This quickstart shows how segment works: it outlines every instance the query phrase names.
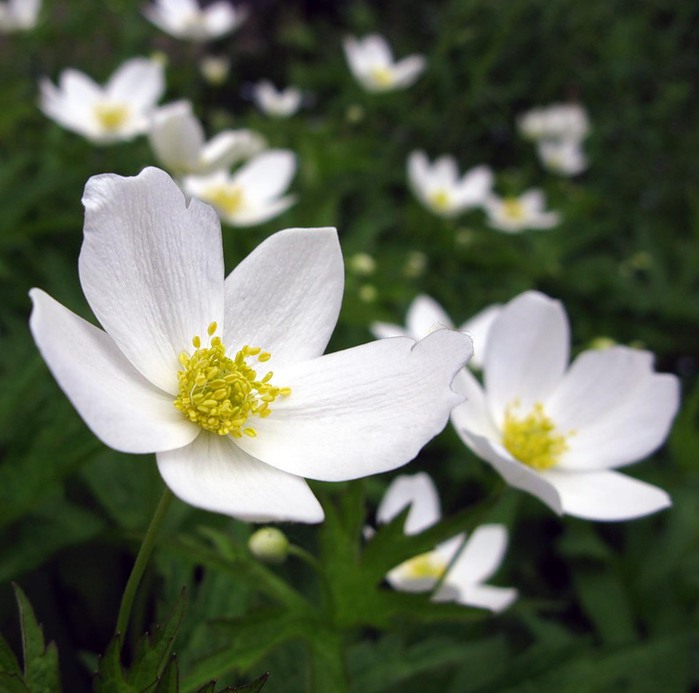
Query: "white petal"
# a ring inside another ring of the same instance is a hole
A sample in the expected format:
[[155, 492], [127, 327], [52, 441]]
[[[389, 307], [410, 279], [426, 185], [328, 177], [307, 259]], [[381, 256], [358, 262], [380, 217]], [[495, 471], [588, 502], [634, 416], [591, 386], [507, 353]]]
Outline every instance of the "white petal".
[[430, 166], [427, 157], [423, 151], [413, 151], [409, 156], [407, 168], [409, 181], [413, 188], [420, 198], [424, 200], [428, 189], [430, 185]]
[[530, 291], [518, 296], [506, 305], [492, 326], [484, 359], [484, 381], [491, 412], [499, 426], [502, 422], [506, 406], [518, 399], [522, 412], [528, 412], [534, 403], [545, 401], [563, 376], [568, 360], [570, 335], [568, 320], [561, 304], [538, 292]]
[[253, 201], [231, 214], [220, 213], [222, 220], [234, 226], [241, 227], [247, 227], [262, 224], [278, 216], [287, 210], [295, 203], [297, 199], [295, 195], [290, 195], [285, 197], [269, 200]]
[[465, 401], [455, 407], [451, 414], [452, 425], [459, 431], [467, 431], [471, 434], [482, 436], [495, 440], [500, 440], [501, 436], [490, 415], [484, 391], [472, 373], [463, 368], [456, 376], [452, 385], [454, 390], [465, 397]]
[[409, 336], [404, 328], [398, 325], [376, 321], [370, 324], [370, 330], [374, 337], [378, 339], [388, 338], [400, 336], [400, 337]]
[[449, 388], [457, 370], [461, 368], [472, 352], [470, 338], [455, 331], [438, 330], [416, 344], [408, 338], [386, 339], [275, 370], [275, 382], [292, 388], [291, 395], [274, 403], [271, 416], [253, 423], [259, 434], [256, 438], [241, 440], [240, 445], [253, 455], [281, 469], [307, 477], [331, 481], [355, 478], [393, 469], [413, 459], [423, 445], [444, 427], [450, 411], [462, 398]]
[[144, 453], [172, 449], [187, 445], [199, 434], [199, 428], [186, 420], [174, 406], [172, 397], [157, 389], [140, 374], [121, 353], [108, 335], [73, 313], [39, 289], [33, 289], [30, 293], [34, 306], [30, 322], [31, 331], [43, 357], [57, 381], [88, 426], [97, 437], [112, 448], [128, 453]]
[[579, 472], [568, 472], [561, 470], [551, 469], [540, 474], [554, 486], [561, 499], [563, 513], [584, 519], [603, 521], [618, 521], [639, 518], [671, 506], [671, 499], [665, 491], [644, 482], [613, 471]]
[[304, 360], [322, 354], [330, 338], [339, 314], [344, 284], [344, 267], [336, 231], [332, 229], [287, 229], [271, 236], [257, 247], [226, 279], [226, 323], [225, 342], [227, 346], [258, 346], [272, 353], [274, 369], [288, 360]]
[[472, 317], [460, 327], [457, 329], [470, 335], [474, 344], [474, 355], [468, 365], [474, 368], [482, 368], [483, 362], [483, 357], [487, 348], [487, 342], [490, 330], [494, 322], [499, 315], [502, 309], [501, 304], [494, 304], [487, 307]]
[[467, 606], [487, 609], [496, 613], [500, 612], [509, 607], [516, 599], [519, 593], [516, 589], [477, 584], [471, 584], [464, 586], [456, 585], [447, 579], [433, 597], [433, 601], [454, 601]]
[[322, 522], [324, 515], [322, 509], [304, 479], [280, 471], [261, 462], [245, 453], [228, 437], [203, 432], [191, 445], [169, 452], [164, 452], [157, 455], [158, 468], [166, 484], [182, 500], [196, 507], [233, 516], [242, 520], [256, 522], [281, 521], [294, 521], [312, 523]]
[[227, 130], [218, 134], [205, 144], [201, 152], [200, 173], [206, 173], [216, 169], [227, 168], [232, 164], [240, 160], [253, 156], [263, 149], [265, 145], [262, 137], [250, 130]]
[[436, 523], [441, 517], [439, 498], [435, 485], [427, 473], [422, 472], [412, 475], [402, 475], [395, 478], [385, 493], [378, 508], [376, 518], [378, 523], [388, 523], [406, 507], [410, 505], [410, 509], [403, 528], [407, 535], [418, 533]]
[[196, 169], [200, 159], [201, 150], [204, 143], [204, 131], [198, 119], [193, 115], [191, 103], [187, 101], [179, 101], [160, 108], [155, 112], [149, 136], [151, 146], [156, 156], [161, 163], [170, 170], [176, 173], [187, 173]]
[[105, 86], [105, 90], [108, 97], [116, 101], [128, 103], [137, 110], [145, 110], [153, 108], [162, 95], [165, 89], [164, 73], [162, 64], [154, 60], [142, 58], [135, 58], [126, 62], [114, 73]]
[[446, 581], [463, 586], [484, 582], [494, 574], [499, 567], [504, 557], [508, 541], [507, 529], [502, 525], [496, 524], [480, 525], [468, 538], [466, 545], [449, 571]]
[[460, 208], [464, 208], [484, 204], [486, 199], [490, 193], [493, 183], [493, 174], [491, 169], [486, 166], [479, 166], [472, 169], [465, 174], [458, 183], [454, 190], [454, 204]]
[[412, 85], [426, 68], [426, 61], [423, 55], [411, 55], [397, 62], [394, 66], [395, 87], [407, 87]]
[[205, 338], [209, 323], [223, 320], [223, 258], [219, 222], [213, 209], [194, 199], [187, 207], [182, 192], [168, 175], [156, 168], [148, 168], [132, 179], [109, 174], [93, 177], [87, 183], [83, 200], [86, 209], [85, 236], [79, 262], [81, 284], [92, 309], [104, 328], [138, 370], [161, 389], [173, 393], [177, 392], [178, 355], [184, 350], [191, 350], [191, 339], [197, 334]]
[[277, 197], [286, 191], [292, 179], [296, 169], [296, 158], [292, 151], [285, 150], [269, 150], [259, 153], [232, 176], [231, 182], [239, 185], [243, 188], [245, 195], [257, 200], [267, 200]]
[[408, 335], [415, 340], [420, 340], [429, 334], [431, 330], [439, 328], [453, 328], [453, 323], [442, 307], [433, 299], [426, 295], [419, 295], [412, 303], [408, 311], [406, 318], [406, 323]]

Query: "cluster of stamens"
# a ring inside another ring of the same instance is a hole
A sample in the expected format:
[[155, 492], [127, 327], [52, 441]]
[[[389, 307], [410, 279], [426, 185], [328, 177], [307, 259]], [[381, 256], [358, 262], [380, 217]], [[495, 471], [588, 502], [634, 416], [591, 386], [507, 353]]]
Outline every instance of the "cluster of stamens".
[[369, 72], [372, 79], [378, 87], [389, 88], [394, 84], [395, 79], [394, 72], [389, 67], [383, 66], [377, 66], [372, 68], [371, 68]]
[[129, 108], [125, 105], [116, 103], [100, 102], [94, 106], [94, 112], [101, 126], [107, 131], [113, 131], [119, 129], [127, 119], [129, 115]]
[[524, 207], [517, 197], [506, 197], [503, 201], [503, 212], [506, 217], [514, 221], [519, 221], [524, 219], [526, 215], [525, 212]]
[[448, 565], [434, 552], [429, 552], [418, 555], [402, 564], [402, 569], [409, 578], [416, 580], [431, 578], [439, 580], [444, 574]]
[[448, 210], [451, 206], [451, 197], [447, 191], [443, 189], [439, 189], [430, 194], [430, 202], [435, 209], [443, 212]]
[[204, 192], [203, 197], [209, 202], [222, 210], [227, 214], [233, 214], [239, 210], [243, 204], [243, 189], [238, 185], [232, 185], [223, 183], [213, 186]]
[[206, 430], [219, 434], [239, 438], [243, 435], [254, 437], [258, 434], [254, 427], [245, 425], [251, 415], [266, 419], [272, 412], [270, 405], [279, 397], [289, 396], [291, 388], [273, 386], [270, 381], [274, 374], [270, 371], [259, 380], [255, 370], [246, 361], [252, 358], [263, 364], [272, 356], [258, 347], [243, 346], [233, 358], [228, 358], [220, 337], [212, 337], [217, 328], [216, 323], [211, 323], [207, 329], [210, 340], [209, 346], [202, 348], [200, 336], [195, 336], [192, 341], [195, 350], [193, 354], [181, 353], [179, 359], [182, 368], [178, 373], [179, 393], [173, 404], [190, 420]]

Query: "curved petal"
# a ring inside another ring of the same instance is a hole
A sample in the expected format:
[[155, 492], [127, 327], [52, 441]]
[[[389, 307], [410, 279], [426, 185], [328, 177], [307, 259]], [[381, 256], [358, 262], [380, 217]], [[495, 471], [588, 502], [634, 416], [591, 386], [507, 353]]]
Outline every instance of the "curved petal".
[[339, 314], [344, 284], [344, 267], [336, 230], [327, 229], [288, 229], [277, 233], [265, 240], [244, 260], [234, 270], [225, 281], [226, 303], [226, 330], [224, 340], [227, 346], [238, 345], [258, 346], [272, 353], [274, 368], [290, 360], [305, 360], [322, 354], [330, 338]]
[[103, 97], [103, 89], [93, 80], [85, 74], [77, 70], [70, 68], [66, 68], [61, 74], [59, 78], [59, 85], [60, 89], [65, 95], [69, 99], [78, 103], [91, 104]]
[[272, 199], [284, 193], [288, 188], [296, 170], [296, 158], [293, 152], [286, 150], [268, 150], [262, 152], [253, 158], [231, 177], [231, 183], [239, 185], [243, 188], [245, 195], [258, 201]]
[[497, 524], [481, 525], [470, 535], [464, 548], [448, 572], [447, 581], [463, 587], [485, 581], [493, 575], [499, 567], [504, 557], [508, 542], [508, 534], [505, 526]]
[[223, 258], [219, 221], [213, 209], [194, 199], [187, 207], [182, 192], [167, 174], [155, 168], [146, 168], [137, 177], [127, 178], [109, 174], [92, 177], [87, 183], [83, 200], [86, 209], [85, 236], [79, 260], [80, 277], [83, 290], [97, 318], [125, 355], [150, 381], [167, 392], [177, 393], [178, 356], [184, 349], [190, 349], [194, 335], [205, 337], [209, 323], [223, 320]]
[[153, 107], [163, 94], [165, 89], [164, 71], [161, 62], [144, 58], [135, 58], [126, 62], [114, 73], [105, 86], [105, 91], [108, 98], [127, 103], [137, 110], [147, 110]]
[[431, 174], [429, 161], [424, 151], [418, 150], [413, 152], [409, 155], [407, 167], [408, 179], [415, 192], [421, 199], [425, 199], [431, 184]]
[[465, 401], [455, 407], [451, 414], [451, 422], [458, 431], [466, 431], [470, 434], [482, 436], [495, 440], [499, 440], [501, 436], [491, 418], [483, 389], [473, 375], [466, 369], [462, 369], [455, 377], [452, 388], [457, 392], [465, 397]]
[[499, 427], [502, 423], [506, 406], [517, 400], [523, 411], [529, 411], [534, 403], [545, 401], [563, 376], [569, 358], [569, 324], [562, 304], [538, 292], [529, 291], [520, 295], [504, 306], [499, 316], [492, 325], [484, 360], [484, 383], [492, 414]]
[[409, 336], [404, 328], [398, 325], [379, 321], [375, 321], [370, 324], [370, 330], [373, 336], [378, 339]]
[[331, 481], [351, 479], [394, 469], [413, 459], [425, 443], [444, 427], [450, 411], [462, 398], [449, 388], [456, 372], [471, 354], [471, 342], [467, 336], [452, 330], [438, 330], [416, 344], [408, 338], [385, 339], [275, 370], [275, 382], [292, 388], [291, 395], [274, 403], [272, 415], [253, 423], [259, 434], [256, 438], [241, 440], [239, 444], [256, 457], [283, 470], [311, 478]]
[[295, 195], [289, 195], [281, 198], [266, 200], [251, 204], [240, 209], [231, 214], [222, 213], [221, 216], [223, 220], [234, 226], [241, 227], [248, 227], [264, 223], [278, 216], [287, 210], [295, 203], [297, 199]]
[[649, 484], [614, 471], [574, 472], [553, 469], [540, 473], [552, 485], [560, 496], [563, 512], [578, 518], [601, 521], [619, 521], [639, 518], [656, 512], [671, 506], [671, 499], [665, 491]]
[[191, 102], [187, 101], [178, 101], [160, 108], [154, 113], [149, 135], [150, 144], [156, 156], [161, 163], [170, 170], [178, 174], [191, 172], [197, 169], [204, 141], [204, 132], [200, 122], [193, 114]]
[[411, 86], [425, 69], [427, 64], [423, 55], [411, 55], [395, 63], [394, 68], [395, 87], [406, 87]]
[[483, 357], [487, 348], [487, 342], [491, 327], [502, 310], [501, 304], [493, 304], [482, 310], [467, 321], [457, 329], [470, 335], [474, 344], [474, 355], [470, 361], [469, 366], [480, 369], [483, 364]]
[[245, 453], [228, 437], [203, 432], [192, 444], [174, 451], [159, 453], [157, 457], [158, 468], [166, 484], [179, 498], [193, 506], [229, 515], [242, 520], [251, 522], [292, 521], [311, 523], [321, 522], [324, 517], [323, 510], [304, 479], [278, 470], [265, 464]]
[[172, 397], [156, 388], [133, 367], [106, 333], [77, 316], [41, 290], [32, 289], [30, 293], [34, 306], [30, 320], [30, 328], [39, 349], [56, 380], [92, 432], [107, 445], [122, 452], [143, 453], [173, 449], [188, 445], [199, 433], [200, 429], [185, 419], [174, 407]]
[[237, 161], [253, 156], [262, 150], [265, 145], [263, 138], [252, 130], [227, 130], [217, 134], [206, 143], [201, 151], [201, 160], [198, 172], [203, 174], [218, 169], [227, 168]]
[[517, 599], [518, 591], [514, 588], [505, 588], [488, 585], [474, 584], [463, 586], [456, 585], [447, 580], [433, 596], [433, 601], [455, 601], [463, 605], [486, 609], [498, 613], [509, 607]]
[[408, 505], [410, 509], [404, 525], [405, 534], [415, 534], [420, 532], [436, 523], [441, 517], [439, 498], [435, 485], [427, 473], [421, 472], [413, 475], [402, 475], [395, 478], [391, 483], [384, 495], [378, 508], [376, 518], [378, 523], [388, 523]]
[[431, 330], [438, 328], [453, 328], [453, 323], [442, 307], [435, 300], [428, 296], [423, 294], [415, 298], [409, 308], [406, 318], [406, 324], [408, 333], [410, 337], [416, 340], [420, 340], [429, 334]]
[[483, 165], [474, 168], [467, 172], [456, 185], [453, 192], [453, 199], [454, 205], [462, 208], [484, 204], [491, 191], [494, 177], [492, 171], [488, 166]]

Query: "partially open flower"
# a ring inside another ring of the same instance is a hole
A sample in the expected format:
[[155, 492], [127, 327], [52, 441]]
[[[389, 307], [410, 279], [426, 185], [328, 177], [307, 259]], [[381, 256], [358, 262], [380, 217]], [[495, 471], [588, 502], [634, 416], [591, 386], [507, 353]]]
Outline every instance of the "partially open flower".
[[263, 113], [272, 117], [284, 118], [289, 117], [297, 112], [301, 106], [302, 96], [302, 92], [298, 89], [292, 86], [278, 90], [270, 80], [262, 80], [254, 85], [253, 92], [253, 99], [255, 104]]
[[146, 7], [144, 11], [145, 16], [154, 24], [163, 31], [176, 38], [200, 42], [208, 41], [219, 38], [235, 30], [245, 19], [246, 13], [236, 9], [228, 2], [224, 0], [219, 0], [202, 9], [196, 0], [154, 0], [153, 4]]
[[546, 204], [543, 192], [537, 189], [531, 189], [518, 197], [512, 196], [501, 198], [491, 193], [485, 203], [485, 207], [490, 227], [508, 233], [517, 233], [530, 229], [549, 229], [559, 224], [561, 218], [559, 213], [546, 210]]
[[549, 140], [561, 140], [565, 139], [581, 141], [588, 135], [590, 128], [589, 120], [586, 111], [581, 105], [572, 103], [559, 103], [545, 107], [532, 109], [521, 116], [518, 120], [519, 129], [524, 136], [534, 141]]

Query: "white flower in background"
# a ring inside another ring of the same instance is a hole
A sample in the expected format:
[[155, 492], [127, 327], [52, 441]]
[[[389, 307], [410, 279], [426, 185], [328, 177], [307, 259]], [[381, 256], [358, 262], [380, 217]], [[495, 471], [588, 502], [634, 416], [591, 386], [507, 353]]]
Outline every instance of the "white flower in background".
[[211, 85], [218, 86], [224, 83], [229, 75], [230, 67], [230, 58], [223, 56], [204, 56], [200, 61], [199, 65], [200, 71], [205, 80]]
[[537, 145], [537, 154], [543, 166], [551, 172], [566, 176], [574, 176], [584, 171], [587, 167], [588, 163], [580, 142], [572, 139], [564, 139], [562, 140], [542, 140]]
[[64, 70], [60, 75], [58, 88], [47, 79], [42, 79], [40, 83], [41, 94], [40, 103], [41, 110], [60, 125], [83, 136], [96, 143], [102, 144], [130, 140], [148, 130], [152, 113], [165, 88], [162, 62], [143, 58], [134, 58], [120, 66], [103, 87], [83, 73], [73, 69]]
[[471, 169], [460, 178], [456, 160], [450, 156], [443, 156], [430, 163], [423, 151], [414, 151], [409, 156], [407, 169], [409, 182], [414, 193], [420, 202], [437, 215], [448, 218], [454, 217], [467, 210], [484, 205], [491, 192], [493, 181], [493, 174], [489, 167], [483, 165]]
[[409, 87], [415, 82], [426, 66], [426, 61], [423, 55], [411, 55], [395, 63], [389, 43], [380, 35], [372, 34], [360, 39], [349, 37], [344, 40], [344, 50], [349, 67], [356, 80], [369, 92], [382, 92]]
[[0, 33], [9, 33], [29, 30], [35, 27], [41, 7], [41, 0], [8, 0], [5, 2], [0, 2]]
[[533, 141], [550, 140], [576, 140], [580, 142], [589, 134], [590, 128], [589, 120], [585, 109], [580, 104], [553, 104], [547, 107], [532, 109], [518, 118], [518, 126], [523, 136]]
[[130, 179], [108, 174], [89, 179], [82, 199], [86, 209], [84, 238], [79, 261], [80, 281], [88, 302], [103, 330], [85, 321], [37, 288], [30, 292], [34, 306], [29, 325], [39, 350], [63, 390], [96, 436], [114, 449], [135, 454], [155, 452], [159, 471], [172, 492], [191, 505], [252, 521], [281, 520], [320, 522], [324, 513], [303, 477], [334, 481], [387, 471], [408, 462], [447, 422], [451, 409], [463, 399], [449, 388], [454, 376], [471, 354], [471, 340], [455, 331], [442, 330], [417, 343], [412, 340], [382, 340], [322, 357], [338, 317], [343, 291], [343, 261], [335, 229], [291, 229], [274, 234], [255, 249], [225, 280], [220, 223], [213, 209], [197, 200], [187, 201], [173, 180], [161, 170], [150, 168]]
[[260, 111], [269, 116], [282, 118], [289, 117], [297, 112], [300, 107], [302, 100], [302, 92], [297, 88], [290, 86], [285, 89], [277, 90], [273, 83], [268, 80], [261, 80], [254, 85], [252, 95], [253, 100]]
[[[455, 601], [464, 605], [489, 609], [497, 613], [508, 607], [517, 597], [517, 589], [498, 587], [482, 584], [495, 573], [502, 561], [507, 547], [507, 530], [503, 525], [490, 524], [478, 527], [472, 534], [461, 551], [466, 535], [462, 534], [438, 545], [434, 550], [415, 557], [401, 564], [389, 572], [386, 577], [391, 586], [398, 590], [416, 592], [430, 591], [437, 587], [432, 601]], [[386, 524], [409, 505], [410, 509], [404, 527], [405, 534], [417, 534], [438, 522], [441, 516], [438, 494], [433, 482], [425, 472], [412, 475], [399, 476], [391, 483], [377, 511], [377, 521]]]
[[502, 198], [492, 194], [486, 201], [484, 206], [490, 227], [509, 233], [517, 233], [529, 229], [549, 229], [559, 224], [561, 219], [560, 214], [553, 211], [546, 211], [546, 204], [543, 192], [537, 189], [532, 189], [519, 196], [510, 196]]
[[536, 292], [525, 292], [507, 304], [491, 327], [485, 355], [483, 388], [465, 368], [457, 377], [458, 388], [468, 399], [452, 413], [452, 422], [465, 443], [478, 455], [490, 463], [509, 484], [533, 494], [557, 512], [591, 520], [610, 521], [631, 519], [652, 513], [671, 505], [666, 492], [613, 470], [651, 454], [665, 439], [679, 404], [679, 388], [676, 376], [654, 373], [651, 353], [624, 347], [585, 351], [569, 366], [569, 324], [562, 304]]
[[248, 159], [264, 149], [265, 143], [261, 136], [249, 130], [226, 130], [216, 135], [207, 143], [202, 125], [192, 112], [192, 104], [188, 101], [178, 101], [162, 107], [154, 112], [149, 135], [150, 144], [159, 162], [174, 175], [204, 174], [227, 167], [244, 159]]
[[217, 39], [235, 30], [245, 19], [246, 13], [236, 9], [227, 1], [217, 1], [202, 9], [196, 0], [154, 0], [153, 4], [145, 7], [144, 14], [154, 25], [175, 38], [201, 42]]
[[233, 173], [218, 171], [205, 176], [188, 176], [183, 181], [183, 187], [187, 193], [212, 205], [218, 212], [221, 219], [229, 225], [242, 227], [251, 226], [263, 223], [277, 216], [288, 209], [297, 200], [294, 195], [282, 196], [289, 186], [296, 170], [296, 156], [289, 150], [267, 150], [257, 155]]
[[[444, 328], [454, 329], [453, 323], [440, 304], [429, 296], [423, 294], [416, 297], [408, 308], [405, 327], [394, 324], [376, 321], [369, 326], [373, 335], [378, 338], [387, 338], [399, 336], [406, 336], [416, 340], [422, 339], [435, 329]], [[469, 335], [473, 341], [474, 353], [468, 365], [478, 369], [482, 368], [482, 357], [485, 352], [490, 328], [502, 309], [499, 304], [493, 304], [482, 310], [456, 329], [461, 332]]]

